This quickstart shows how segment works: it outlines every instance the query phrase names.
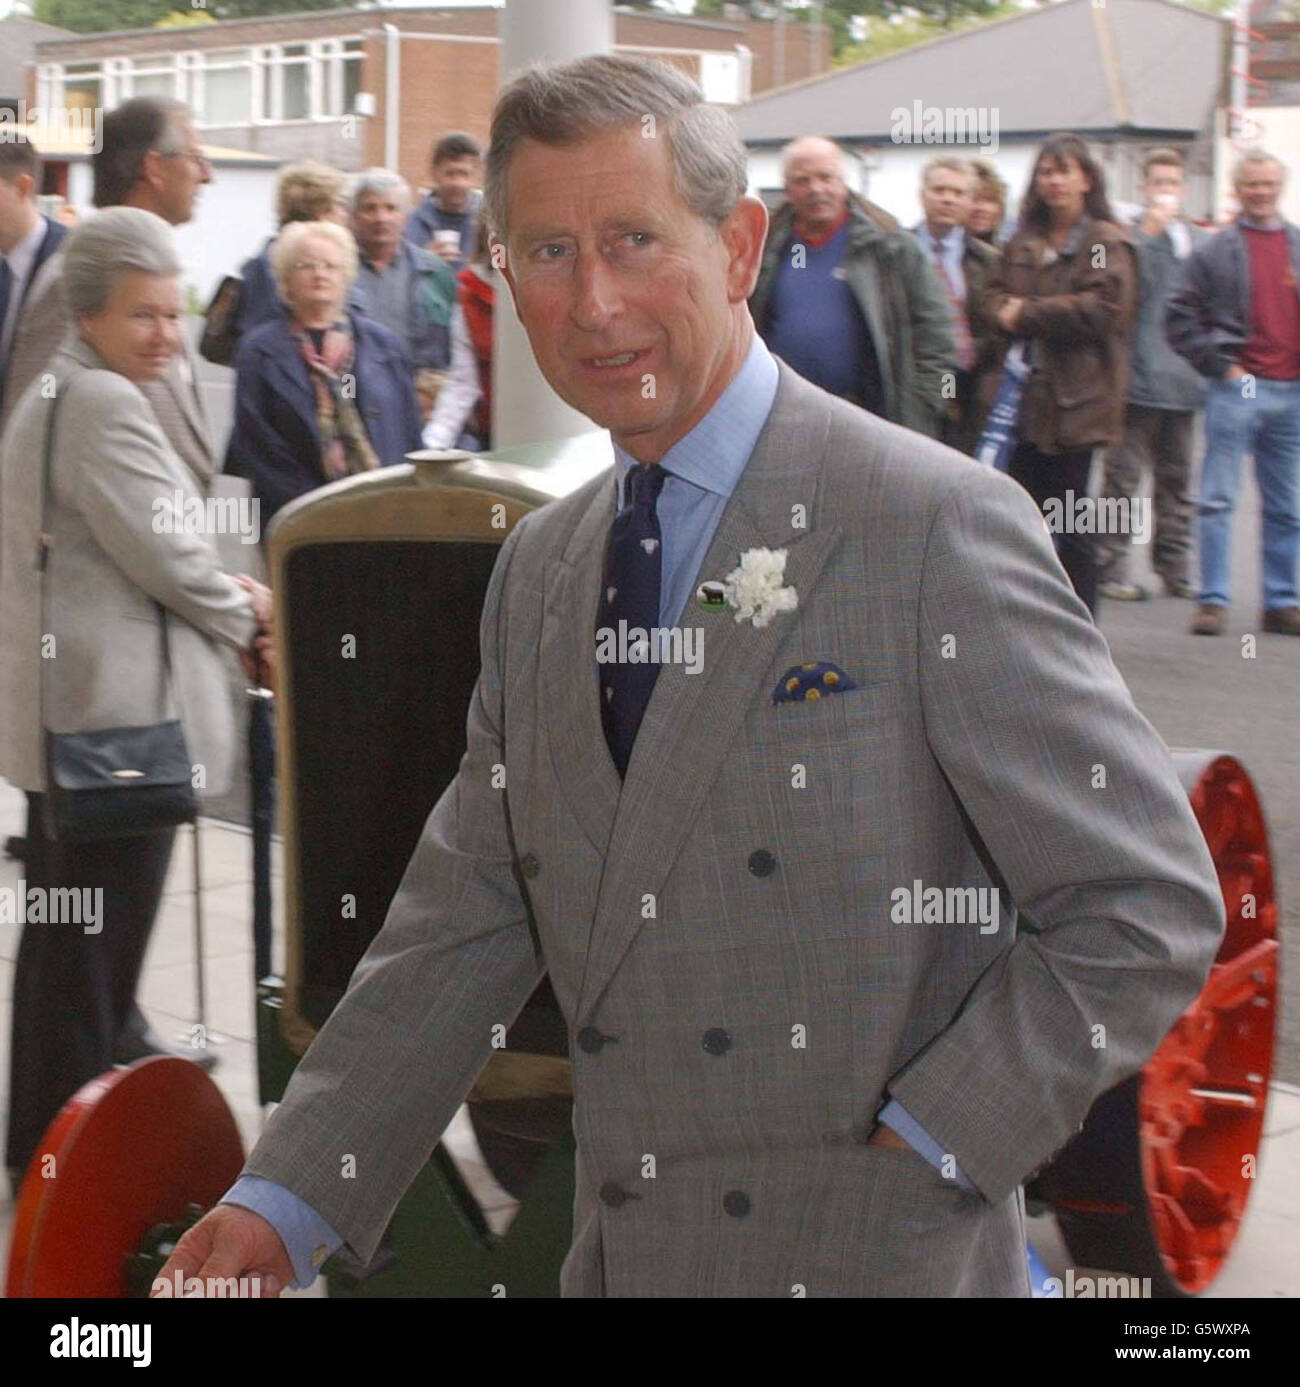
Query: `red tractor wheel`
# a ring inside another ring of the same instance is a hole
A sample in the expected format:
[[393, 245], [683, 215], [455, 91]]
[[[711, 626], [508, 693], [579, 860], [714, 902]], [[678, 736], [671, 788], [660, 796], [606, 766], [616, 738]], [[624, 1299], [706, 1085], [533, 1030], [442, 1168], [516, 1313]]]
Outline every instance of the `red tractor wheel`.
[[1142, 1070], [1097, 1100], [1080, 1134], [1039, 1177], [1035, 1188], [1052, 1203], [1064, 1239], [1077, 1265], [1151, 1278], [1153, 1295], [1186, 1296], [1202, 1292], [1220, 1271], [1239, 1229], [1254, 1178], [1273, 1054], [1278, 963], [1278, 915], [1266, 826], [1255, 790], [1242, 766], [1231, 756], [1202, 752], [1174, 752], [1175, 760], [1216, 867], [1226, 907], [1227, 931], [1205, 986]]
[[238, 1177], [244, 1158], [239, 1131], [219, 1089], [204, 1071], [187, 1059], [154, 1056], [95, 1078], [69, 1099], [51, 1124], [28, 1167], [17, 1200], [7, 1277], [9, 1297], [121, 1297], [128, 1294], [129, 1263], [160, 1225], [181, 1221], [189, 1205], [212, 1206]]

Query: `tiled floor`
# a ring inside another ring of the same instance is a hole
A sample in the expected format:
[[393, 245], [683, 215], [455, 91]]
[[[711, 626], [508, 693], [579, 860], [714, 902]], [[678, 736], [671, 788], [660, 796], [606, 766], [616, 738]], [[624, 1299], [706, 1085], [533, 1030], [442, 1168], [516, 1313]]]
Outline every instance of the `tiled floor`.
[[[219, 1046], [220, 1064], [214, 1075], [232, 1108], [248, 1148], [256, 1141], [263, 1115], [256, 1101], [250, 839], [245, 830], [207, 821], [202, 830], [208, 1026], [224, 1037]], [[1217, 1296], [1286, 1297], [1300, 1295], [1300, 1160], [1300, 1091], [1277, 1084], [1273, 1089], [1258, 1186], [1232, 1258], [1211, 1292]], [[192, 870], [187, 830], [180, 833], [165, 897], [146, 961], [141, 1002], [154, 1028], [166, 1039], [181, 1040], [195, 1020], [194, 947], [190, 886]], [[468, 1120], [463, 1109], [444, 1138], [496, 1230], [504, 1228], [516, 1206], [483, 1166]], [[7, 1111], [9, 1029], [12, 971], [19, 926], [0, 924], [0, 1100]], [[1030, 1237], [1051, 1274], [1063, 1276], [1069, 1259], [1050, 1216], [1030, 1220]], [[22, 831], [25, 811], [23, 797], [0, 781], [0, 837]], [[0, 886], [16, 887], [21, 874], [18, 863], [0, 858]], [[0, 1235], [7, 1250], [12, 1204], [0, 1203]], [[282, 960], [282, 933], [276, 915], [273, 959]], [[278, 843], [273, 851], [273, 873], [279, 895]], [[304, 1295], [318, 1294], [320, 1282]]]

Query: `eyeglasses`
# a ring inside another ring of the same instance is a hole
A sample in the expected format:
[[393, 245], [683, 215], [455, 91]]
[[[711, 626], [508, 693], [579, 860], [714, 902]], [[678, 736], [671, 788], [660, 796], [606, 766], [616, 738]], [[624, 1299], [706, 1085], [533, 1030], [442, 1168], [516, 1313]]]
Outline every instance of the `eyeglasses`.
[[332, 274], [342, 273], [343, 265], [323, 260], [304, 259], [293, 262], [291, 268], [293, 272], [314, 272], [320, 270]]
[[212, 165], [210, 160], [200, 152], [185, 150], [181, 151], [159, 151], [164, 158], [186, 158], [195, 163], [200, 170], [211, 169]]

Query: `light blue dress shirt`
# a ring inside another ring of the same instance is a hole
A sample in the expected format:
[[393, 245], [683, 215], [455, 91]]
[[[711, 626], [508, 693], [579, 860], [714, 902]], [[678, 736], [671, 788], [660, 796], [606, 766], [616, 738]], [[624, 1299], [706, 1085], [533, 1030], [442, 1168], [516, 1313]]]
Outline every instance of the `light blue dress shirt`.
[[[665, 453], [659, 463], [667, 473], [656, 507], [662, 536], [660, 627], [676, 626], [693, 600], [695, 576], [706, 556], [728, 500], [744, 470], [775, 399], [778, 380], [777, 363], [756, 332], [743, 365], [703, 419]], [[614, 443], [618, 507], [623, 509], [625, 477], [638, 461]], [[726, 571], [702, 577], [723, 579]], [[740, 562], [738, 554], [729, 568]]]
[[962, 263], [965, 241], [965, 232], [963, 227], [956, 225], [942, 238], [935, 238], [924, 221], [918, 227], [917, 236], [931, 261], [937, 260], [941, 262], [953, 287], [953, 292], [963, 305], [966, 299], [966, 285]]
[[[756, 333], [744, 363], [707, 415], [666, 453], [660, 463], [668, 471], [657, 505], [663, 539], [660, 626], [676, 625], [693, 594], [694, 579], [705, 558], [726, 505], [743, 472], [774, 401], [779, 376], [775, 360]], [[278, 1232], [294, 1266], [296, 1289], [310, 1285], [324, 1259], [345, 1241], [315, 1210], [286, 1188], [261, 1176], [242, 1175], [221, 1201], [243, 1206], [267, 1219]], [[944, 1148], [892, 1098], [877, 1115], [936, 1167], [942, 1167]], [[621, 508], [625, 476], [637, 461], [614, 444], [618, 502]], [[958, 1169], [954, 1179], [965, 1188], [974, 1188]]]

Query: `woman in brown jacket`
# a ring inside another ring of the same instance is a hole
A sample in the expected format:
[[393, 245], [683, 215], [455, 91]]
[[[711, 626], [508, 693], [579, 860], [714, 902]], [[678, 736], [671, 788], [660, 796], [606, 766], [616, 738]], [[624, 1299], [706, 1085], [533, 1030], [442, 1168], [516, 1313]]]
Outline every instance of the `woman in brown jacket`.
[[1052, 528], [1057, 552], [1080, 598], [1095, 614], [1097, 575], [1089, 502], [1080, 510], [1077, 502], [1089, 498], [1088, 483], [1094, 450], [1117, 442], [1123, 431], [1129, 331], [1135, 303], [1136, 267], [1126, 233], [1114, 222], [1105, 193], [1103, 173], [1080, 137], [1057, 133], [1039, 151], [1016, 231], [988, 275], [982, 298], [983, 313], [1005, 333], [1005, 344], [1023, 341], [1030, 373], [1024, 385], [1009, 473], [1035, 497]]

